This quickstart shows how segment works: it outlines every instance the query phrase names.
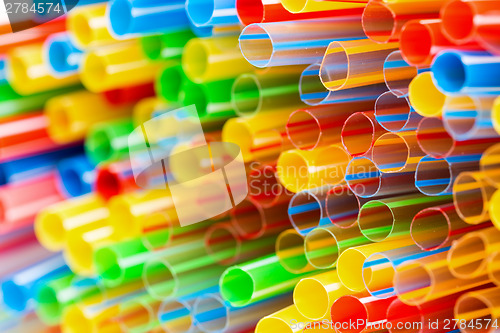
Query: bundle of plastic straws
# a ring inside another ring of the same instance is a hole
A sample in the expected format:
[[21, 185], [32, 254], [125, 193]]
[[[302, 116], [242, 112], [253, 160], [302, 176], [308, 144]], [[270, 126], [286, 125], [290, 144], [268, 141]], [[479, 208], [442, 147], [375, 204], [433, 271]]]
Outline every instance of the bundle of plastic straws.
[[242, 333], [389, 332], [393, 333], [500, 332], [500, 61], [500, 0], [125, 0], [67, 2], [4, 2], [0, 33], [0, 332], [50, 333]]

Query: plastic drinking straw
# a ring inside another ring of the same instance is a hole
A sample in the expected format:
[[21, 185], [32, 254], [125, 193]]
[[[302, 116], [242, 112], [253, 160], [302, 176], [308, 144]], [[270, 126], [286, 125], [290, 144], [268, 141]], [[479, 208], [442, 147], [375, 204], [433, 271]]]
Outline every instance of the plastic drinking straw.
[[343, 104], [347, 102], [352, 104], [356, 103], [360, 107], [362, 111], [367, 110], [373, 110], [374, 103], [378, 96], [387, 90], [386, 85], [381, 83], [379, 84], [363, 86], [355, 88], [332, 91], [326, 89], [321, 80], [319, 75], [321, 66], [318, 62], [310, 65], [302, 72], [299, 83], [299, 90], [302, 101], [306, 104], [314, 106], [325, 104]]
[[293, 294], [294, 303], [301, 315], [311, 320], [317, 320], [328, 316], [332, 305], [336, 299], [342, 296], [353, 293], [352, 290], [347, 289], [340, 281], [336, 269], [301, 279], [296, 285]]
[[426, 195], [432, 196], [452, 193], [453, 184], [458, 175], [466, 171], [473, 171], [478, 170], [480, 155], [463, 155], [438, 159], [428, 156], [423, 157], [418, 164], [415, 174], [415, 185], [420, 192]]
[[[55, 141], [61, 143], [66, 143], [78, 141], [83, 139], [93, 125], [102, 122], [126, 117], [131, 114], [131, 105], [115, 106], [107, 102], [104, 96], [83, 90], [51, 98], [46, 104], [45, 110], [49, 123], [48, 129], [50, 137]], [[92, 105], [92, 112], [87, 112], [88, 105]]]
[[91, 259], [96, 248], [120, 240], [119, 238], [114, 235], [113, 227], [106, 225], [102, 227], [82, 233], [69, 231], [66, 237], [66, 247], [64, 252], [65, 258], [72, 271], [76, 274], [89, 277], [94, 276], [96, 272], [94, 263]]
[[256, 239], [266, 235], [274, 235], [278, 234], [285, 229], [290, 226], [287, 215], [288, 199], [284, 197], [281, 201], [270, 207], [262, 207], [259, 203], [252, 199], [245, 199], [233, 208], [230, 212], [231, 223], [235, 229], [243, 239]]
[[[289, 22], [278, 22], [251, 24], [244, 28], [239, 38], [240, 47], [241, 51], [250, 64], [260, 68], [266, 67], [292, 65], [312, 64], [321, 61], [325, 51], [332, 40], [361, 39], [365, 38], [362, 29], [359, 15], [349, 15], [330, 19], [319, 19]], [[290, 54], [295, 54], [291, 58]]]
[[394, 279], [394, 289], [399, 299], [404, 303], [408, 305], [418, 305], [476, 287], [488, 284], [489, 280], [486, 276], [481, 276], [471, 279], [458, 279], [453, 276], [450, 271], [446, 259], [447, 253], [444, 252], [416, 260], [406, 262], [397, 267]]
[[161, 327], [166, 331], [172, 333], [198, 333], [202, 332], [195, 324], [193, 316], [193, 301], [190, 299], [179, 299], [177, 300], [171, 300], [163, 301], [157, 314]]
[[472, 231], [490, 226], [487, 222], [476, 226], [472, 226], [464, 222], [458, 215], [453, 203], [424, 209], [417, 213], [413, 219], [410, 230], [411, 236], [415, 244], [425, 251], [442, 248], [451, 244], [456, 239], [460, 238], [465, 234]]
[[475, 139], [462, 141], [455, 140], [445, 129], [442, 119], [433, 117], [424, 117], [419, 124], [416, 132], [419, 145], [423, 151], [433, 158], [443, 158], [454, 157], [462, 155], [472, 155], [481, 154], [498, 142], [498, 139], [494, 138]]
[[85, 304], [79, 303], [71, 305], [64, 311], [61, 324], [62, 331], [70, 333], [89, 332], [95, 333], [98, 332], [119, 333], [123, 332], [118, 321], [116, 319], [120, 313], [120, 305], [138, 298], [144, 295], [143, 287], [141, 283], [134, 283], [134, 284], [122, 286], [113, 291], [111, 295], [101, 295], [105, 298], [95, 303]]
[[386, 92], [380, 96], [375, 103], [375, 117], [378, 123], [385, 129], [392, 132], [407, 131], [416, 130], [419, 123], [423, 117], [416, 112], [411, 105], [407, 97], [398, 97], [390, 92]]
[[496, 226], [500, 225], [498, 209], [498, 203], [500, 200], [500, 191], [496, 191], [493, 195], [490, 200], [489, 207], [489, 212], [490, 218], [494, 225]]
[[96, 174], [95, 166], [91, 164], [86, 155], [82, 154], [74, 157], [63, 159], [56, 165], [59, 173], [60, 181], [62, 185], [62, 189], [68, 197], [73, 197], [80, 196], [91, 192], [95, 182]]
[[95, 184], [95, 191], [107, 199], [108, 199], [116, 195], [134, 191], [139, 189], [134, 179], [131, 165], [129, 159], [110, 163], [98, 166]]
[[[292, 112], [289, 117], [286, 127], [288, 137], [292, 143], [299, 149], [306, 150], [313, 150], [316, 148], [340, 143], [341, 137], [342, 126], [352, 114], [355, 111], [369, 111], [363, 103], [356, 103], [346, 102], [332, 105], [324, 105], [302, 109]], [[370, 108], [373, 109], [373, 103]]]
[[387, 326], [392, 326], [387, 330], [392, 333], [398, 333], [402, 332], [411, 333], [417, 333], [430, 332], [428, 333], [446, 332], [442, 325], [437, 325], [434, 323], [444, 323], [448, 321], [453, 322], [453, 309], [458, 298], [463, 293], [459, 293], [432, 301], [417, 305], [411, 306], [404, 303], [400, 299], [395, 299], [389, 306], [387, 310]]
[[155, 95], [154, 86], [153, 82], [148, 82], [143, 84], [130, 86], [106, 91], [102, 93], [107, 102], [115, 106], [122, 106], [130, 104], [134, 104], [146, 98], [152, 97]]
[[186, 106], [195, 105], [201, 121], [203, 122], [216, 124], [215, 127], [221, 127], [217, 125], [223, 123], [228, 118], [234, 116], [235, 112], [231, 104], [231, 88], [235, 79], [231, 79], [227, 80], [207, 82], [202, 84], [196, 84], [188, 81], [184, 82], [181, 93], [180, 102], [181, 105]]
[[393, 2], [389, 3], [378, 1], [372, 1], [367, 4], [363, 13], [362, 19], [364, 31], [367, 37], [378, 43], [386, 43], [399, 40], [403, 26], [409, 21], [413, 19], [431, 19], [438, 18], [440, 10], [444, 2], [441, 0], [431, 0], [419, 3], [418, 9], [410, 3]]
[[255, 329], [255, 333], [271, 333], [275, 332], [290, 333], [297, 333], [302, 332], [304, 328], [298, 323], [307, 323], [310, 321], [300, 313], [294, 304], [283, 309], [262, 318], [257, 324]]
[[155, 81], [155, 90], [157, 95], [165, 100], [169, 102], [179, 102], [179, 95], [181, 91], [181, 88], [186, 80], [187, 79], [183, 71], [181, 66], [176, 64], [177, 65], [167, 65], [160, 73], [157, 77]]
[[498, 4], [491, 0], [487, 1], [479, 1], [461, 0], [459, 1], [450, 1], [445, 4], [441, 11], [441, 17], [443, 21], [442, 28], [445, 35], [451, 40], [457, 44], [462, 44], [473, 40], [477, 41], [486, 49], [493, 53], [498, 53], [498, 42], [494, 37], [498, 32], [498, 26], [495, 22], [496, 12], [499, 9]]
[[491, 281], [496, 285], [500, 285], [500, 252], [496, 252], [496, 253], [491, 254], [489, 258], [488, 259], [488, 264], [487, 268], [488, 272], [488, 275]]
[[466, 222], [470, 224], [478, 224], [487, 221], [489, 218], [489, 206], [490, 200], [495, 191], [495, 187], [488, 183], [484, 176], [481, 172], [462, 172], [455, 180], [453, 187], [453, 200], [459, 216]]
[[389, 91], [398, 97], [407, 97], [409, 92], [409, 86], [414, 77], [417, 76], [420, 71], [417, 67], [413, 66], [406, 62], [402, 55], [400, 50], [396, 50], [388, 55], [383, 66], [384, 80]]
[[228, 223], [220, 222], [212, 225], [206, 232], [204, 240], [208, 255], [221, 265], [232, 265], [274, 252], [275, 248], [276, 237], [271, 236], [263, 237], [253, 240], [243, 240], [232, 225]]
[[496, 98], [493, 104], [491, 117], [492, 119], [493, 126], [497, 133], [500, 133], [500, 98]]
[[53, 253], [42, 247], [36, 238], [33, 232], [32, 227], [28, 227], [2, 235], [0, 235], [1, 244], [0, 245], [0, 253], [3, 259], [0, 269], [0, 276], [5, 277], [28, 266], [32, 265], [49, 257], [53, 256]]
[[147, 261], [143, 272], [143, 278], [148, 294], [159, 300], [171, 300], [203, 290], [216, 284], [224, 271], [225, 267], [214, 263], [213, 259], [207, 256], [203, 242], [198, 240], [197, 242], [192, 242], [191, 249], [182, 251], [182, 256], [172, 253], [162, 258], [153, 258]]
[[[500, 57], [492, 55], [486, 52], [474, 51], [463, 51], [449, 50], [440, 52], [435, 59], [432, 65], [432, 70], [436, 86], [445, 93], [456, 94], [468, 94], [495, 93], [500, 90], [500, 83], [496, 78], [496, 74], [500, 69]], [[492, 74], [485, 77], [484, 75], [485, 71]]]
[[87, 134], [85, 142], [85, 150], [89, 158], [93, 163], [97, 164], [100, 162], [110, 162], [119, 160], [128, 157], [128, 143], [126, 139], [133, 130], [134, 128], [131, 119], [122, 119], [98, 124], [94, 125]]
[[62, 149], [49, 151], [41, 154], [3, 162], [0, 165], [0, 186], [8, 183], [12, 184], [18, 182], [31, 179], [55, 171], [57, 163], [62, 159], [77, 155], [82, 152], [81, 147], [73, 146]]
[[337, 271], [340, 282], [347, 288], [355, 292], [364, 292], [366, 288], [363, 277], [364, 265], [365, 262], [371, 255], [389, 250], [398, 249], [408, 246], [412, 244], [411, 240], [407, 239], [396, 239], [384, 242], [369, 244], [348, 248], [339, 257], [337, 263]]
[[482, 156], [480, 160], [480, 170], [490, 183], [496, 186], [500, 183], [500, 167], [497, 161], [500, 154], [500, 144], [495, 144], [488, 148], [489, 149], [483, 150]]
[[[362, 298], [351, 295], [344, 295], [337, 299], [333, 304], [331, 310], [332, 322], [334, 327], [338, 327], [336, 331], [342, 333], [347, 332], [358, 333], [364, 331], [375, 331], [386, 326], [382, 323], [386, 318], [386, 312], [390, 304], [394, 301], [395, 297], [383, 299], [379, 299], [371, 297]], [[354, 329], [350, 328], [348, 324], [353, 322], [357, 323]]]
[[50, 34], [61, 32], [66, 30], [66, 21], [63, 17], [58, 19], [55, 19], [40, 25], [35, 26], [25, 30], [16, 32], [16, 34], [6, 33], [11, 31], [2, 32], [0, 40], [0, 53], [4, 54], [9, 50], [20, 46], [39, 43], [44, 41]]
[[288, 229], [279, 234], [276, 240], [276, 255], [281, 265], [289, 272], [297, 274], [314, 270], [314, 268], [308, 262], [305, 256], [304, 245], [305, 237], [293, 229]]
[[333, 91], [352, 88], [380, 83], [384, 83], [384, 77], [383, 68], [385, 60], [389, 54], [398, 49], [399, 44], [395, 43], [379, 44], [370, 40], [349, 40], [347, 41], [334, 41], [329, 44], [321, 63], [320, 72], [320, 77], [323, 84], [327, 89]]
[[36, 217], [34, 227], [38, 239], [43, 246], [53, 251], [62, 250], [66, 243], [68, 233], [82, 234], [88, 231], [94, 230], [107, 224], [106, 220], [109, 214], [108, 210], [104, 201], [101, 197], [93, 194], [89, 194], [81, 197], [69, 199], [43, 208]]
[[273, 129], [263, 130], [255, 132], [250, 148], [250, 154], [255, 161], [263, 163], [268, 163], [273, 162], [274, 164], [282, 152], [295, 148], [289, 140], [284, 129], [279, 130]]
[[357, 217], [361, 206], [365, 200], [359, 197], [346, 185], [339, 185], [332, 188], [327, 192], [325, 206], [327, 215], [331, 223], [340, 228], [350, 228], [357, 225]]
[[47, 282], [39, 288], [35, 296], [35, 300], [37, 304], [35, 310], [37, 314], [43, 322], [49, 325], [55, 325], [60, 323], [64, 309], [70, 305], [81, 301], [85, 301], [85, 299], [100, 291], [98, 286], [96, 285], [97, 281], [93, 279], [85, 279], [78, 277], [73, 274], [67, 274]]
[[467, 333], [478, 331], [474, 327], [482, 321], [485, 327], [481, 330], [485, 332], [495, 332], [499, 317], [498, 311], [500, 304], [498, 304], [498, 297], [500, 294], [500, 289], [496, 287], [472, 291], [471, 291], [460, 296], [456, 302], [454, 309], [455, 317], [461, 324], [460, 331]]
[[218, 36], [206, 38], [193, 38], [186, 44], [182, 58], [182, 67], [185, 74], [192, 82], [199, 83], [228, 79], [236, 77], [240, 74], [252, 71], [253, 67], [244, 59], [238, 47], [238, 41], [236, 36]]
[[[250, 162], [256, 160], [259, 156], [267, 154], [274, 155], [270, 158], [279, 156], [282, 149], [282, 144], [286, 135], [285, 127], [290, 111], [279, 111], [275, 112], [267, 112], [264, 114], [259, 114], [253, 117], [241, 117], [230, 119], [224, 124], [222, 131], [222, 140], [226, 142], [232, 142], [238, 144], [242, 152], [243, 158], [245, 162]], [[277, 147], [272, 145], [268, 146], [262, 145], [260, 150], [253, 149], [259, 144], [259, 139], [267, 143], [267, 138], [277, 137], [278, 142]]]
[[370, 242], [370, 240], [360, 233], [359, 228], [355, 227], [344, 229], [334, 226], [322, 226], [316, 228], [306, 235], [304, 246], [307, 261], [314, 267], [318, 269], [326, 269], [334, 267], [340, 254], [348, 248], [365, 244]]
[[262, 23], [286, 21], [294, 21], [308, 19], [331, 17], [358, 13], [362, 13], [362, 8], [358, 8], [312, 12], [292, 13], [284, 8], [280, 1], [267, 1], [265, 2], [261, 0], [236, 0], [236, 6], [237, 14], [240, 21], [245, 26], [254, 23]]
[[309, 0], [295, 1], [285, 0], [281, 0], [281, 3], [284, 8], [291, 13], [298, 13], [321, 12], [333, 10], [341, 10], [350, 9], [361, 8], [365, 6], [365, 4], [361, 3], [335, 1], [323, 1], [317, 2]]
[[116, 234], [124, 237], [145, 236], [149, 233], [154, 232], [160, 229], [169, 227], [173, 223], [177, 221], [177, 217], [175, 207], [168, 191], [164, 190], [157, 190], [156, 189], [138, 192], [132, 192], [113, 197], [108, 204], [110, 211], [110, 217], [109, 222], [114, 228]]
[[141, 49], [140, 44], [136, 41], [131, 41], [108, 46], [110, 47], [94, 49], [85, 55], [81, 68], [81, 78], [82, 82], [87, 89], [93, 92], [100, 92], [132, 85], [137, 85], [153, 81], [156, 74], [161, 65], [150, 61], [145, 57]]
[[8, 60], [9, 64], [8, 68], [9, 82], [14, 90], [21, 95], [29, 95], [67, 86], [76, 84], [78, 80], [77, 76], [72, 75], [62, 78], [57, 78], [51, 75], [48, 67], [43, 58], [43, 44], [35, 44], [19, 47], [11, 50], [8, 54]]
[[[401, 31], [400, 42], [401, 53], [405, 60], [412, 65], [417, 66], [430, 66], [435, 56], [442, 51], [451, 48], [456, 48], [457, 46], [445, 36], [442, 30], [442, 21], [439, 19], [431, 19], [429, 20], [413, 20], [406, 23]], [[459, 46], [461, 50], [478, 50], [481, 48], [474, 42]]]
[[74, 44], [67, 33], [62, 33], [60, 34], [53, 35], [44, 43], [45, 53], [45, 60], [48, 64], [49, 68], [55, 76], [66, 76], [75, 73], [78, 69], [84, 52]]
[[386, 133], [379, 137], [375, 142], [372, 151], [372, 157], [373, 161], [379, 170], [384, 173], [407, 172], [415, 171], [419, 161], [425, 155], [418, 145], [416, 135], [414, 131], [407, 131], [409, 132], [390, 133]]
[[408, 96], [412, 106], [416, 112], [425, 117], [440, 117], [445, 104], [446, 96], [435, 85], [432, 72], [425, 72], [417, 75], [410, 83]]
[[470, 279], [487, 273], [487, 261], [489, 256], [500, 249], [500, 232], [494, 227], [484, 229], [467, 233], [453, 243], [448, 253], [447, 259], [451, 273], [456, 277], [462, 279]]
[[6, 233], [12, 230], [18, 229], [33, 223], [33, 219], [39, 210], [53, 203], [59, 202], [64, 199], [58, 188], [57, 183], [56, 175], [52, 172], [35, 178], [13, 184], [4, 185], [0, 189], [0, 200], [2, 208], [2, 213], [0, 217], [0, 234]]
[[71, 37], [80, 48], [86, 49], [119, 42], [114, 38], [112, 37], [107, 27], [106, 4], [96, 4], [93, 5], [76, 8], [68, 14], [67, 23], [68, 32]]
[[405, 247], [394, 249], [387, 249], [381, 252], [371, 254], [365, 261], [363, 264], [362, 278], [366, 289], [371, 295], [377, 298], [387, 298], [395, 295], [393, 279], [395, 274], [396, 268], [404, 262], [431, 256], [447, 251], [449, 247], [444, 248], [431, 251], [423, 251], [417, 246], [413, 244]]
[[161, 302], [152, 298], [147, 294], [125, 301], [119, 305], [119, 313], [115, 319], [119, 324], [123, 332], [135, 333], [152, 332], [156, 331], [161, 332], [160, 323], [156, 315], [161, 305]]
[[0, 87], [0, 95], [2, 96], [0, 99], [0, 119], [3, 119], [7, 117], [29, 113], [37, 112], [38, 110], [43, 109], [45, 103], [48, 99], [58, 95], [72, 91], [79, 87], [75, 86], [69, 86], [54, 90], [46, 91], [26, 96], [22, 96], [15, 92], [10, 85], [4, 85]]
[[363, 235], [372, 241], [379, 242], [389, 239], [405, 238], [409, 236], [411, 223], [414, 216], [423, 209], [437, 205], [448, 203], [451, 201], [451, 196], [445, 195], [434, 197], [430, 197], [419, 194], [406, 194], [408, 195], [397, 196], [388, 198], [373, 200], [366, 203], [361, 207], [358, 218], [358, 225]]
[[268, 299], [264, 301], [256, 303], [243, 307], [234, 307], [225, 303], [219, 294], [205, 294], [196, 299], [193, 309], [193, 316], [196, 321], [199, 328], [205, 332], [209, 333], [214, 332], [223, 332], [227, 333], [236, 332], [242, 332], [246, 330], [253, 330], [256, 324], [262, 317], [274, 312], [285, 307], [291, 303], [291, 298], [288, 294]]
[[165, 110], [176, 109], [180, 107], [174, 104], [169, 106], [157, 97], [149, 97], [143, 99], [139, 101], [134, 105], [133, 112], [133, 122], [135, 126], [139, 126], [155, 117], [156, 113], [161, 112]]
[[183, 48], [190, 39], [196, 37], [192, 30], [188, 28], [185, 29], [159, 35], [144, 36], [140, 38], [140, 42], [145, 55], [152, 60], [157, 60], [180, 59], [182, 55]]
[[331, 145], [316, 149], [312, 151], [294, 150], [285, 151], [280, 156], [277, 163], [277, 174], [282, 184], [290, 191], [294, 193], [305, 190], [330, 185], [338, 185], [343, 183], [346, 169], [350, 159], [350, 155], [339, 145]]
[[148, 260], [152, 260], [178, 254], [184, 251], [190, 251], [193, 247], [197, 249], [204, 246], [203, 239], [204, 233], [207, 228], [207, 223], [199, 223], [185, 228], [166, 228], [156, 235], [155, 239], [150, 238], [146, 240], [141, 236], [129, 239], [114, 243], [106, 244], [100, 247], [97, 247], [93, 253], [93, 261], [95, 265], [97, 273], [105, 284], [109, 286], [119, 286], [125, 282], [129, 282], [141, 278], [143, 274], [145, 264]]
[[380, 125], [376, 119], [374, 111], [366, 111], [364, 112], [356, 112], [351, 114], [344, 122], [341, 133], [341, 140], [344, 147], [349, 154], [354, 157], [367, 155], [371, 150], [375, 142], [382, 134], [386, 132], [384, 128], [380, 126]]
[[209, 26], [222, 26], [239, 24], [239, 21], [236, 10], [236, 0], [187, 0], [185, 6], [188, 17], [193, 24], [198, 27]]
[[355, 195], [361, 198], [370, 198], [391, 195], [395, 195], [416, 192], [415, 181], [415, 172], [409, 172], [384, 173], [379, 171], [373, 161], [367, 157], [356, 157], [350, 161], [347, 169], [345, 178], [348, 186]]
[[240, 307], [255, 303], [291, 291], [297, 282], [302, 278], [306, 277], [309, 273], [294, 274], [289, 272], [282, 267], [276, 255], [268, 255], [245, 263], [230, 267], [224, 272], [220, 278], [219, 284], [222, 297], [225, 301], [229, 302], [231, 306]]
[[248, 183], [249, 197], [260, 206], [264, 208], [268, 208], [280, 203], [285, 198], [289, 198], [292, 194], [285, 189], [279, 182], [276, 173], [276, 163], [250, 163], [250, 170], [248, 174]]
[[61, 254], [55, 254], [54, 256], [38, 262], [15, 273], [8, 277], [4, 277], [1, 285], [1, 289], [3, 296], [3, 303], [10, 309], [16, 312], [21, 312], [32, 309], [34, 298], [39, 288], [49, 281], [60, 276], [70, 274], [70, 270], [66, 265]]
[[288, 208], [288, 217], [292, 225], [296, 231], [303, 235], [305, 235], [318, 226], [330, 224], [326, 210], [326, 199], [331, 188], [327, 186], [315, 188], [298, 192], [291, 198]]
[[[443, 120], [439, 118], [431, 117], [424, 117], [418, 125], [417, 132], [417, 140], [421, 149], [431, 157], [436, 158], [445, 158], [451, 155], [455, 148], [468, 147], [466, 146], [456, 146], [457, 142], [459, 145], [461, 142], [454, 139], [453, 138], [444, 127]], [[485, 149], [479, 149], [476, 153], [481, 153]]]
[[166, 5], [163, 3], [152, 3], [145, 1], [115, 0], [110, 2], [107, 14], [107, 18], [110, 23], [110, 30], [115, 34], [119, 36], [127, 36], [139, 34], [146, 34], [167, 32], [176, 31], [189, 27], [189, 21], [185, 10], [184, 1], [174, 1]]
[[243, 116], [250, 117], [254, 116], [260, 112], [276, 111], [281, 109], [288, 110], [303, 106], [299, 94], [298, 83], [303, 67], [301, 66], [278, 67], [238, 76], [232, 87], [231, 96], [231, 102], [238, 116]]

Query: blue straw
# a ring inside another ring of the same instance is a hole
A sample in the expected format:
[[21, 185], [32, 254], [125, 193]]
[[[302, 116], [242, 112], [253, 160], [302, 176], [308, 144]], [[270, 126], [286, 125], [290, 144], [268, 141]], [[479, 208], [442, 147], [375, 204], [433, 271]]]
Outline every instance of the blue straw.
[[147, 34], [176, 31], [188, 28], [190, 23], [185, 10], [185, 2], [181, 0], [164, 1], [166, 0], [154, 0], [150, 1], [142, 0], [114, 0], [109, 4], [108, 11], [108, 15], [111, 29], [117, 36], [123, 36], [133, 34]]
[[78, 146], [63, 149], [43, 154], [1, 163], [0, 164], [0, 185], [17, 182], [23, 180], [35, 177], [48, 172], [52, 171], [56, 169], [56, 164], [62, 159], [82, 153], [83, 151], [82, 147]]
[[65, 275], [72, 274], [61, 253], [59, 253], [50, 258], [23, 269], [13, 274], [1, 284], [1, 288], [4, 304], [10, 309], [17, 312], [22, 312], [26, 310], [32, 309], [34, 297], [36, 295], [38, 287], [56, 278]]
[[238, 24], [239, 22], [236, 9], [236, 0], [187, 0], [186, 5], [186, 9], [188, 16], [192, 23], [196, 26], [231, 25]]
[[435, 59], [432, 65], [433, 76], [437, 87], [445, 93], [456, 94], [500, 93], [500, 56], [494, 56], [486, 52], [468, 52], [451, 50], [441, 52]]
[[59, 172], [61, 182], [65, 191], [69, 196], [74, 197], [86, 194], [91, 192], [96, 178], [96, 173], [94, 165], [93, 165], [85, 154], [80, 155], [62, 160], [56, 165]]
[[69, 75], [75, 73], [78, 69], [83, 58], [83, 51], [76, 47], [67, 33], [63, 33], [50, 37], [45, 46], [49, 68], [53, 71], [55, 75]]

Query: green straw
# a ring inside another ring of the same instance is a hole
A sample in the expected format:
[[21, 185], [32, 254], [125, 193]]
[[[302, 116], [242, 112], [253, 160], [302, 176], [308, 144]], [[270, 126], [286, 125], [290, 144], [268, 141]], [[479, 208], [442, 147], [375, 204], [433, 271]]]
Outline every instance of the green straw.
[[190, 39], [196, 37], [190, 28], [180, 31], [158, 35], [146, 36], [141, 38], [140, 41], [142, 48], [145, 54], [149, 59], [154, 60], [181, 59], [184, 47]]
[[231, 103], [231, 89], [235, 79], [230, 79], [228, 80], [209, 82], [202, 84], [198, 84], [188, 81], [184, 83], [181, 93], [181, 97], [180, 101], [182, 105], [187, 106], [194, 104], [196, 106], [199, 116], [202, 121], [208, 121], [223, 124], [228, 118], [236, 116]]
[[124, 332], [133, 333], [146, 333], [160, 326], [160, 322], [157, 315], [160, 305], [160, 301], [153, 299], [149, 294], [143, 294], [120, 303], [119, 310], [119, 314], [116, 319]]
[[96, 280], [92, 279], [80, 278], [72, 274], [70, 274], [51, 281], [43, 285], [39, 288], [35, 298], [37, 303], [36, 312], [40, 319], [45, 323], [49, 325], [55, 325], [60, 323], [65, 308], [77, 302], [83, 301], [93, 295], [102, 293], [96, 284]]
[[[115, 286], [138, 279], [142, 277], [145, 264], [148, 260], [152, 260], [156, 258], [167, 258], [171, 255], [177, 255], [183, 251], [189, 251], [193, 249], [200, 248], [203, 252], [205, 247], [203, 239], [206, 229], [212, 222], [208, 221], [184, 227], [166, 228], [153, 233], [158, 236], [146, 236], [142, 235], [136, 238], [115, 243], [98, 248], [94, 253], [93, 258], [98, 276], [100, 277], [105, 285], [109, 287]], [[144, 237], [150, 237], [146, 241]]]
[[198, 239], [161, 251], [160, 255], [151, 258], [146, 264], [144, 268], [143, 277], [148, 293], [153, 297], [160, 300], [172, 299], [194, 293], [215, 286], [225, 268], [226, 267], [216, 264], [214, 259], [207, 255], [203, 239]]
[[358, 224], [362, 234], [372, 241], [376, 242], [403, 237], [410, 237], [410, 226], [415, 215], [423, 209], [430, 207], [452, 202], [452, 196], [448, 195], [438, 196], [427, 196], [419, 193], [368, 201], [361, 207], [358, 217]]
[[85, 140], [85, 151], [90, 160], [94, 163], [117, 161], [123, 159], [128, 158], [128, 153], [129, 149], [128, 144], [128, 136], [135, 129], [131, 119], [124, 119], [120, 120], [98, 124], [91, 129]]
[[266, 256], [238, 265], [230, 267], [224, 272], [219, 281], [220, 291], [223, 298], [233, 306], [238, 307], [247, 305], [291, 291], [301, 279], [312, 274], [312, 272], [306, 273], [296, 274], [289, 272], [281, 265], [277, 256], [274, 254]]
[[17, 94], [8, 84], [0, 85], [0, 119], [11, 116], [18, 115], [34, 111], [38, 111], [44, 108], [46, 101], [51, 98], [68, 92], [76, 90], [78, 86], [65, 87], [65, 88], [24, 96]]
[[144, 245], [141, 238], [137, 238], [116, 243], [106, 246], [100, 248], [95, 251], [93, 258], [95, 265], [97, 274], [102, 280], [105, 285], [110, 286], [115, 286], [137, 279], [141, 278], [145, 261], [151, 256], [150, 252]]
[[157, 95], [162, 98], [168, 102], [172, 102], [177, 103], [180, 99], [180, 95], [182, 87], [187, 78], [184, 73], [180, 64], [174, 64], [176, 65], [171, 65], [164, 68], [157, 77], [155, 83], [155, 90]]

